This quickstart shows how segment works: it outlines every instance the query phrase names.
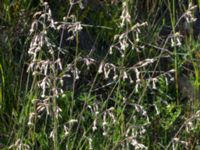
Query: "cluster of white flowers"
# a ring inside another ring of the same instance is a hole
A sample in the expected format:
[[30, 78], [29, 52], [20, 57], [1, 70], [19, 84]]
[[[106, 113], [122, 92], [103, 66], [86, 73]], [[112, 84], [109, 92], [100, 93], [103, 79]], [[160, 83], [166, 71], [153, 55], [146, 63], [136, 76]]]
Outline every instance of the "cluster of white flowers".
[[[89, 71], [92, 65], [98, 66], [98, 70], [97, 73], [103, 75], [105, 80], [111, 79], [114, 81], [120, 80], [125, 81], [129, 80], [131, 84], [135, 83], [135, 92], [138, 93], [142, 81], [147, 81], [147, 86], [151, 85], [153, 89], [157, 89], [156, 85], [160, 76], [168, 76], [175, 71], [171, 70], [160, 75], [147, 78], [149, 79], [144, 78], [148, 66], [159, 60], [157, 57], [153, 58], [148, 58], [141, 60], [129, 68], [119, 67], [113, 63], [107, 62], [104, 60], [98, 65], [97, 61], [92, 58], [88, 57], [83, 58], [78, 56], [75, 57], [72, 63], [67, 64], [65, 69], [63, 66], [62, 61], [59, 57], [61, 46], [62, 45], [56, 46], [48, 36], [48, 30], [53, 29], [57, 31], [62, 30], [63, 33], [65, 29], [69, 34], [68, 40], [74, 40], [77, 35], [83, 28], [80, 22], [76, 20], [76, 17], [72, 15], [70, 16], [64, 17], [62, 22], [56, 22], [53, 18], [47, 2], [43, 4], [45, 10], [35, 13], [33, 22], [31, 26], [30, 33], [32, 37], [29, 50], [28, 52], [31, 57], [31, 61], [28, 67], [28, 72], [31, 72], [34, 77], [41, 77], [37, 84], [41, 91], [39, 98], [34, 101], [36, 105], [36, 112], [31, 112], [29, 118], [28, 125], [30, 126], [34, 125], [35, 118], [39, 117], [42, 112], [46, 111], [47, 115], [52, 115], [52, 110], [54, 110], [53, 114], [55, 118], [62, 117], [59, 115], [62, 110], [57, 105], [55, 109], [52, 109], [52, 100], [63, 94], [62, 85], [63, 87], [63, 78], [68, 77], [73, 78], [74, 81], [81, 79], [81, 72], [76, 64], [77, 62], [82, 61], [86, 66]], [[147, 21], [142, 23], [137, 23], [130, 27], [127, 27], [125, 31], [114, 37], [114, 44], [110, 46], [109, 53], [111, 56], [115, 50], [120, 53], [122, 58], [125, 58], [127, 48], [139, 52], [138, 46], [140, 41], [141, 28], [147, 26]], [[94, 118], [92, 126], [92, 131], [95, 132], [100, 127], [102, 127], [103, 131], [102, 135], [105, 136], [109, 135], [110, 126], [115, 124], [116, 122], [115, 108], [113, 107], [107, 109], [100, 113], [99, 104], [95, 103], [92, 105], [87, 105]], [[129, 127], [126, 131], [126, 143], [135, 147], [135, 149], [147, 149], [147, 147], [139, 142], [137, 138], [146, 132], [145, 127], [141, 125], [141, 128], [136, 131], [136, 127]], [[131, 17], [128, 8], [128, 1], [123, 2], [120, 27], [124, 28], [126, 24], [131, 25]], [[147, 112], [139, 103], [134, 105], [135, 111], [143, 117], [146, 117], [146, 122], [149, 123], [149, 120]], [[68, 136], [72, 127], [72, 125], [79, 121], [72, 119], [64, 125], [63, 124], [64, 136]], [[181, 46], [180, 37], [182, 36], [178, 33], [175, 33], [171, 38], [171, 46]], [[50, 134], [50, 138], [55, 139], [56, 131], [54, 128]], [[80, 4], [82, 0], [76, 1], [70, 0], [71, 5]], [[88, 137], [89, 147], [92, 150], [92, 139]], [[189, 11], [184, 15], [190, 19], [190, 12]], [[155, 104], [157, 114], [159, 114], [159, 110]], [[130, 34], [133, 35], [134, 39], [130, 39]], [[146, 70], [144, 74], [143, 74], [142, 70]], [[55, 56], [59, 56], [56, 59]], [[133, 80], [133, 76], [136, 78]], [[133, 75], [130, 73], [134, 72]]]
[[65, 137], [69, 135], [70, 131], [71, 131], [74, 124], [78, 122], [78, 120], [74, 119], [72, 119], [68, 121], [68, 123], [63, 126], [64, 130], [64, 135]]
[[198, 6], [194, 5], [191, 3], [189, 3], [189, 5], [188, 9], [183, 15], [187, 23], [191, 23], [196, 21], [197, 18], [195, 18], [193, 12], [191, 11], [198, 11], [196, 10]]
[[[112, 55], [113, 53], [113, 49], [115, 49], [119, 51], [121, 55], [122, 58], [125, 57], [125, 53], [127, 49], [131, 44], [131, 49], [134, 50], [138, 51], [138, 46], [135, 44], [140, 41], [139, 34], [141, 34], [141, 32], [140, 28], [145, 27], [143, 26], [147, 26], [147, 22], [142, 22], [144, 23], [137, 23], [131, 27], [131, 28], [124, 32], [118, 35], [118, 34], [114, 36], [114, 41], [116, 41], [116, 43], [114, 43], [114, 44], [110, 46], [109, 53], [110, 54]], [[131, 40], [129, 37], [129, 35], [130, 33], [134, 35], [135, 35], [135, 39]]]
[[137, 137], [146, 133], [146, 131], [143, 126], [139, 127], [140, 128], [136, 130], [136, 128], [131, 126], [132, 127], [129, 127], [126, 131], [126, 136], [125, 134], [126, 138], [126, 142], [125, 140], [126, 143], [125, 143], [128, 148], [130, 144], [136, 149], [148, 149], [145, 145], [139, 142], [138, 142], [137, 138], [139, 138]]
[[88, 105], [88, 107], [93, 115], [94, 115], [94, 119], [92, 128], [93, 132], [97, 130], [97, 120], [99, 113], [99, 106], [95, 103], [94, 102], [93, 106]]
[[[102, 125], [103, 129], [103, 136], [109, 135], [108, 134], [107, 130], [109, 130], [106, 128], [109, 128], [108, 123], [110, 125], [115, 124], [116, 120], [115, 121], [114, 111], [115, 109], [116, 108], [112, 107], [110, 108], [105, 111], [104, 110], [103, 117], [103, 121]], [[109, 123], [107, 120], [109, 117], [111, 120]]]
[[22, 140], [21, 139], [17, 139], [15, 143], [10, 146], [9, 145], [9, 149], [23, 150], [30, 150], [31, 149], [29, 145], [28, 144], [24, 144]]
[[195, 13], [197, 13], [197, 9], [198, 9], [196, 5], [194, 5], [191, 3], [190, 2], [188, 8], [184, 14], [180, 17], [175, 26], [176, 28], [182, 21], [183, 25], [183, 29], [182, 30], [184, 31], [181, 31], [183, 35], [182, 35], [181, 34], [180, 32], [176, 32], [171, 35], [170, 36], [171, 47], [175, 47], [178, 46], [180, 47], [182, 45], [181, 40], [185, 34], [188, 34], [193, 27], [192, 26], [195, 21], [196, 23], [197, 18], [195, 18]]
[[[31, 61], [28, 67], [27, 72], [32, 72], [32, 76], [40, 76], [41, 80], [38, 81], [38, 85], [42, 90], [41, 94], [41, 98], [50, 100], [53, 96], [57, 97], [63, 93], [62, 87], [63, 85], [63, 77], [71, 77], [71, 74], [74, 74], [75, 80], [79, 79], [80, 70], [73, 64], [68, 64], [64, 71], [63, 65], [59, 57], [60, 51], [60, 45], [56, 46], [48, 35], [49, 30], [54, 30], [59, 31], [61, 28], [64, 33], [65, 28], [68, 33], [72, 33], [68, 40], [71, 39], [71, 41], [82, 28], [81, 23], [76, 21], [76, 17], [72, 15], [70, 16], [64, 17], [64, 21], [58, 22], [53, 20], [51, 10], [47, 2], [42, 3], [43, 11], [36, 12], [33, 16], [34, 20], [32, 23], [30, 31], [30, 35], [32, 38], [28, 52], [31, 57]], [[94, 60], [89, 58], [87, 60], [85, 57], [84, 61], [88, 67], [89, 67]], [[78, 2], [71, 1], [72, 5], [76, 4]], [[62, 41], [64, 39], [61, 39], [61, 43]]]
[[175, 148], [181, 145], [184, 146], [187, 150], [189, 148], [188, 145], [189, 147], [189, 143], [185, 141], [181, 140], [178, 138], [173, 138], [172, 145], [172, 149], [174, 150], [178, 148]]
[[181, 43], [181, 36], [179, 32], [176, 32], [171, 38], [171, 47], [179, 46], [179, 48], [182, 44]]
[[[60, 57], [60, 53], [61, 47], [56, 45], [49, 36], [49, 32], [53, 30], [58, 31], [62, 28], [63, 30], [67, 29], [68, 33], [72, 33], [71, 39], [73, 39], [76, 35], [82, 28], [81, 24], [71, 17], [71, 22], [67, 22], [70, 17], [66, 18], [61, 22], [56, 22], [52, 17], [51, 11], [47, 2], [44, 2], [42, 5], [44, 9], [41, 11], [35, 13], [33, 17], [34, 19], [31, 26], [30, 31], [31, 40], [30, 47], [27, 53], [31, 56], [31, 61], [26, 72], [31, 72], [34, 77], [39, 79], [37, 82], [38, 87], [41, 89], [41, 92], [37, 99], [33, 100], [36, 109], [32, 112], [30, 112], [28, 124], [30, 126], [34, 125], [36, 118], [41, 118], [40, 114], [44, 112], [48, 115], [52, 116], [54, 119], [54, 121], [61, 117], [60, 112], [62, 111], [55, 101], [63, 92], [62, 88], [64, 83], [63, 78], [66, 77], [72, 77], [71, 74], [74, 74], [75, 80], [79, 79], [80, 70], [73, 64], [67, 64], [64, 71], [62, 62], [63, 63]], [[55, 141], [57, 133], [56, 125], [50, 134], [50, 138], [51, 138]], [[68, 135], [70, 128], [69, 126], [64, 126], [65, 135]], [[85, 59], [85, 61], [88, 66], [92, 63], [92, 59]]]
[[118, 77], [116, 73], [116, 66], [114, 64], [110, 63], [105, 63], [105, 64], [102, 62], [99, 67], [98, 71], [99, 75], [100, 73], [104, 73], [105, 80], [106, 79], [110, 78], [109, 77], [109, 73], [110, 74], [112, 70], [114, 74], [113, 78], [114, 80]]
[[122, 21], [120, 25], [120, 27], [124, 27], [126, 23], [130, 23], [131, 21], [131, 17], [129, 13], [128, 6], [128, 4], [125, 0], [122, 5], [122, 13], [120, 17], [120, 18]]
[[[94, 115], [94, 119], [92, 129], [94, 133], [98, 128], [97, 127], [98, 119], [102, 119], [102, 125], [99, 124], [99, 126], [102, 126], [103, 131], [102, 135], [105, 136], [109, 135], [108, 134], [109, 126], [115, 124], [116, 122], [115, 116], [114, 113], [115, 108], [113, 107], [111, 107], [107, 109], [101, 113], [99, 113], [99, 108], [98, 104], [94, 103], [91, 107], [91, 105], [88, 105], [88, 107], [93, 115]], [[100, 120], [99, 122], [101, 122]]]
[[[47, 2], [43, 2], [44, 10], [36, 13], [34, 14], [34, 18], [35, 18], [31, 26], [30, 32], [30, 36], [32, 36], [32, 41], [31, 39], [30, 47], [28, 52], [31, 57], [31, 61], [28, 67], [27, 73], [28, 72], [32, 72], [33, 77], [34, 76], [40, 76], [41, 80], [39, 82], [38, 80], [38, 85], [42, 90], [39, 101], [37, 104], [37, 111], [40, 112], [46, 110], [48, 115], [49, 114], [50, 114], [49, 108], [51, 99], [58, 96], [61, 93], [63, 93], [62, 89], [57, 86], [59, 82], [60, 85], [64, 84], [63, 83], [62, 76], [58, 76], [58, 72], [63, 70], [62, 64], [60, 58], [55, 58], [55, 53], [57, 53], [56, 47], [55, 45], [48, 36], [48, 33], [47, 35], [49, 29], [54, 29], [56, 30], [57, 23], [53, 20], [51, 11], [49, 7]], [[31, 124], [32, 116], [33, 115], [30, 115], [29, 124]], [[58, 107], [56, 112], [58, 112], [62, 110]]]

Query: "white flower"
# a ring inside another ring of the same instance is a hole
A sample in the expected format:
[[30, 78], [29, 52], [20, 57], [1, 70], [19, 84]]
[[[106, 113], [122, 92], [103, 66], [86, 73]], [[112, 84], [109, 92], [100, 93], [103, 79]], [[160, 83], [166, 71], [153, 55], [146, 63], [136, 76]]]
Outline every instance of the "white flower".
[[76, 119], [72, 119], [67, 122], [70, 124], [77, 123], [79, 121]]
[[64, 126], [64, 135], [67, 136], [69, 135], [69, 131], [68, 126], [67, 128], [65, 124]]

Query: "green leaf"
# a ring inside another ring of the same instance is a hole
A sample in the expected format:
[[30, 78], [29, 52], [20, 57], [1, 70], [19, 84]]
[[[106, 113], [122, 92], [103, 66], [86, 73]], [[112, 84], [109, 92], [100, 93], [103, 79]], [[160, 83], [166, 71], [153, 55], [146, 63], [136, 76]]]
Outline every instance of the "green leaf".
[[5, 78], [4, 77], [2, 65], [0, 63], [0, 110], [2, 108], [3, 102], [3, 90], [5, 86]]

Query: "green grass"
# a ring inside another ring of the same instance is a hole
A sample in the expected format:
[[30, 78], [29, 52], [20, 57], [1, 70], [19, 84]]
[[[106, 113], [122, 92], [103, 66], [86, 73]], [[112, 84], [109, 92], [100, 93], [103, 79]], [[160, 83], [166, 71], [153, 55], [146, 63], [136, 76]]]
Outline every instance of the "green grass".
[[[191, 23], [187, 35], [183, 33], [184, 17], [192, 17], [195, 11], [191, 10], [191, 16], [185, 14], [189, 9], [182, 2], [158, 0], [151, 1], [147, 0], [125, 0], [115, 4], [107, 0], [103, 2], [97, 1], [88, 5], [81, 9], [79, 3], [70, 5], [69, 1], [49, 2], [49, 9], [47, 5], [20, 0], [11, 2], [5, 0], [0, 7], [0, 93], [0, 149], [53, 149], [57, 150], [62, 149], [170, 149], [198, 149], [200, 145], [199, 137], [200, 133], [199, 84], [199, 39], [194, 39], [193, 23]], [[35, 45], [40, 47], [35, 52], [32, 43], [37, 40], [35, 36], [42, 37]], [[39, 26], [34, 26], [32, 34], [30, 31], [33, 22], [40, 19]], [[83, 29], [79, 27], [77, 32], [71, 25], [79, 25], [79, 21]], [[60, 24], [66, 26], [65, 30], [57, 30]], [[74, 40], [67, 42], [66, 38], [73, 35]], [[46, 74], [44, 69], [48, 63]], [[48, 14], [50, 9], [53, 15]], [[59, 23], [52, 22], [51, 18]], [[48, 25], [56, 25], [54, 28]], [[181, 45], [177, 45], [179, 41], [180, 39]], [[44, 41], [40, 43], [43, 39], [49, 39]], [[63, 17], [68, 18], [62, 21]], [[40, 12], [33, 17], [35, 13]], [[42, 15], [46, 12], [46, 16]]]

